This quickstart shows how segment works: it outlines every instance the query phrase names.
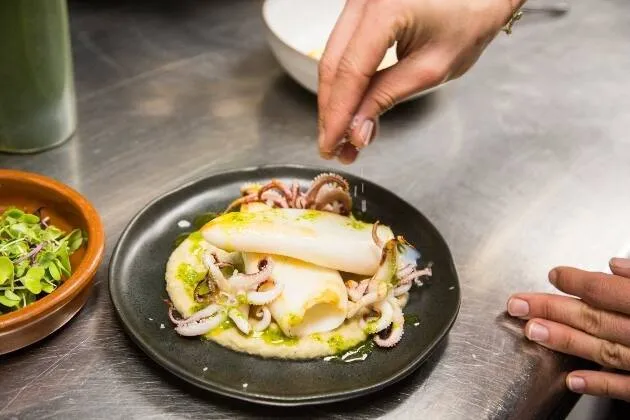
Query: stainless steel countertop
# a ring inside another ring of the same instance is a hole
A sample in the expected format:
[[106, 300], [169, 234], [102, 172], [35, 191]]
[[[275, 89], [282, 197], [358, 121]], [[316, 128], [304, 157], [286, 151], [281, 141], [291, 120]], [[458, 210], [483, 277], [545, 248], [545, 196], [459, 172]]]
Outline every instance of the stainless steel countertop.
[[[516, 322], [504, 319], [505, 300], [513, 291], [552, 290], [545, 277], [552, 265], [564, 264], [599, 270], [629, 243], [630, 177], [630, 11], [625, 0], [598, 2], [573, 0], [571, 13], [558, 19], [536, 13], [521, 20], [510, 38], [501, 34], [471, 73], [418, 102], [398, 107], [384, 118], [380, 137], [349, 170], [383, 185], [417, 206], [440, 229], [452, 249], [463, 287], [462, 310], [447, 342], [418, 372], [399, 384], [367, 398], [329, 406], [295, 410], [258, 407], [196, 391], [159, 368], [131, 343], [116, 320], [108, 294], [106, 264], [98, 272], [94, 293], [86, 307], [67, 326], [39, 344], [0, 359], [0, 418], [149, 418], [288, 416], [425, 418], [460, 419], [545, 417], [570, 396], [564, 389], [562, 373], [579, 363], [523, 341]], [[94, 202], [107, 225], [107, 259], [123, 227], [146, 202], [188, 180], [219, 170], [266, 163], [323, 164], [316, 151], [316, 99], [283, 74], [264, 42], [258, 1], [71, 1], [71, 10], [80, 124], [78, 137], [62, 147], [36, 156], [0, 156], [0, 166], [42, 172], [74, 186]]]

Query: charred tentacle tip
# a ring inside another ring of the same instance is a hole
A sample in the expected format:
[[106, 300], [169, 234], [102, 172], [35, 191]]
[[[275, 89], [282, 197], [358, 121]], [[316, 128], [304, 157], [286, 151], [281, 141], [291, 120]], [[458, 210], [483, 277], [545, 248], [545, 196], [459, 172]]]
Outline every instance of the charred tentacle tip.
[[[207, 273], [204, 279], [198, 282], [194, 289], [193, 295], [196, 302], [200, 303], [211, 302], [218, 292], [219, 288], [213, 280], [211, 276]], [[208, 288], [208, 292], [202, 294], [200, 290], [204, 285]]]
[[372, 238], [377, 247], [381, 249], [384, 247], [384, 242], [379, 238], [378, 233], [378, 229], [380, 225], [380, 223], [378, 220], [374, 222], [372, 229]]
[[171, 322], [176, 325], [179, 325], [185, 321], [185, 319], [177, 312], [172, 303], [170, 300], [164, 300], [168, 305], [168, 316]]
[[227, 213], [231, 211], [237, 207], [241, 205], [259, 201], [258, 194], [259, 193], [252, 193], [234, 200], [227, 207], [223, 212], [223, 214]]

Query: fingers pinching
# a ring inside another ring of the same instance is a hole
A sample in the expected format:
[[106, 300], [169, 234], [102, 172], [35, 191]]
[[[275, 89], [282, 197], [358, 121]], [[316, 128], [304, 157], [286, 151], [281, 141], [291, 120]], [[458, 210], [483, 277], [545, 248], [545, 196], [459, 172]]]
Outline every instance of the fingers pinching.
[[630, 315], [630, 279], [625, 277], [597, 272], [591, 272], [569, 267], [556, 267], [549, 274], [549, 279], [552, 284], [560, 290], [568, 294], [579, 297], [589, 304], [595, 307], [611, 311], [615, 311]]
[[630, 376], [628, 375], [607, 372], [587, 371], [574, 371], [569, 374], [566, 379], [566, 384], [569, 389], [576, 393], [600, 396], [627, 401], [630, 401]]
[[525, 334], [527, 338], [547, 348], [593, 361], [605, 367], [626, 370], [630, 370], [630, 348], [621, 344], [598, 338], [566, 325], [544, 319], [536, 318], [529, 321], [525, 328]]
[[319, 62], [318, 69], [318, 110], [321, 118], [325, 107], [329, 99], [331, 86], [334, 81], [335, 76], [340, 59], [360, 20], [367, 0], [349, 0], [346, 3], [328, 39], [324, 53]]
[[322, 124], [319, 142], [321, 151], [328, 152], [334, 149], [346, 136], [357, 109], [362, 100], [371, 80], [391, 43], [395, 40], [395, 28], [393, 24], [394, 17], [390, 15], [371, 8], [368, 4], [365, 8], [363, 16], [359, 24], [341, 57], [331, 86], [329, 98], [323, 109], [322, 118]]

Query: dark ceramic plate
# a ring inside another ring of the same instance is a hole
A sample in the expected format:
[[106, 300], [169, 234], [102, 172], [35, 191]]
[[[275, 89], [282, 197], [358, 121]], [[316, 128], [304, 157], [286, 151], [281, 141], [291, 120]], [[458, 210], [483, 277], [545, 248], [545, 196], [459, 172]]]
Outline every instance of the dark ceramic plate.
[[180, 220], [191, 220], [200, 213], [221, 210], [238, 195], [240, 186], [247, 182], [261, 182], [274, 177], [289, 181], [296, 179], [306, 184], [316, 175], [327, 170], [294, 166], [266, 166], [222, 173], [190, 183], [155, 200], [142, 210], [130, 223], [119, 240], [111, 261], [109, 282], [111, 297], [124, 328], [145, 353], [169, 371], [200, 388], [228, 396], [259, 403], [284, 406], [321, 403], [343, 400], [376, 391], [405, 377], [417, 368], [448, 333], [458, 313], [460, 302], [460, 291], [456, 271], [447, 245], [435, 227], [420, 213], [410, 205], [390, 192], [366, 180], [342, 172], [352, 185], [358, 185], [355, 206], [360, 210], [362, 200], [366, 200], [367, 213], [361, 217], [371, 221], [376, 219], [390, 225], [396, 234], [401, 234], [419, 249], [425, 261], [433, 261], [433, 278], [421, 288], [414, 287], [405, 313], [417, 316], [419, 325], [406, 325], [402, 341], [391, 350], [375, 349], [364, 362], [346, 363], [320, 360], [292, 361], [265, 359], [232, 351], [211, 342], [179, 337], [171, 327], [163, 301], [166, 297], [164, 279], [165, 264], [173, 248], [176, 237], [185, 230], [177, 226]]

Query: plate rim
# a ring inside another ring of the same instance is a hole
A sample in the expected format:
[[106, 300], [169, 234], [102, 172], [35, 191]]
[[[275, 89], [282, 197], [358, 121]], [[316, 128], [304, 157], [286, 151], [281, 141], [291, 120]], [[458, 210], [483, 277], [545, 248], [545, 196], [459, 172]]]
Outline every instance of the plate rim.
[[[461, 286], [450, 248], [440, 232], [426, 216], [415, 207], [393, 192], [366, 178], [329, 167], [288, 163], [290, 164], [273, 164], [255, 165], [225, 170], [217, 170], [205, 175], [192, 178], [178, 186], [161, 194], [150, 200], [132, 217], [123, 230], [114, 246], [108, 266], [108, 283], [109, 295], [117, 317], [128, 337], [150, 358], [162, 368], [184, 381], [200, 389], [225, 397], [261, 405], [281, 407], [294, 407], [308, 405], [322, 405], [351, 399], [370, 394], [401, 381], [419, 368], [420, 366], [448, 336], [459, 314], [462, 300]], [[283, 169], [334, 172], [342, 176], [358, 178], [384, 190], [415, 210], [426, 220], [440, 240], [446, 245], [450, 260], [451, 269], [455, 276], [457, 297], [456, 307], [442, 332], [431, 341], [430, 345], [411, 362], [395, 374], [386, 379], [371, 385], [346, 391], [340, 391], [323, 395], [292, 397], [271, 397], [249, 393], [215, 384], [210, 384], [187, 372], [175, 367], [168, 359], [162, 356], [128, 326], [129, 321], [121, 309], [121, 303], [114, 290], [116, 266], [122, 258], [121, 249], [135, 224], [155, 204], [200, 182], [213, 177], [256, 172], [262, 170], [281, 170]]]

